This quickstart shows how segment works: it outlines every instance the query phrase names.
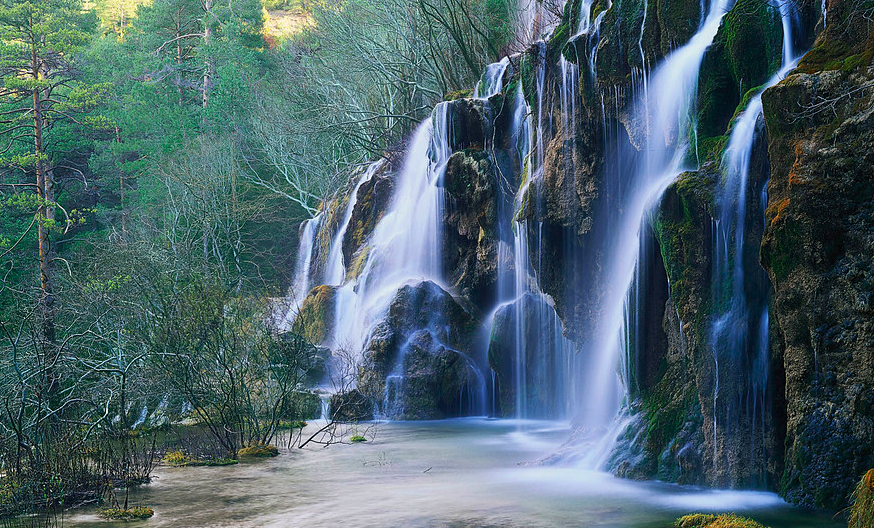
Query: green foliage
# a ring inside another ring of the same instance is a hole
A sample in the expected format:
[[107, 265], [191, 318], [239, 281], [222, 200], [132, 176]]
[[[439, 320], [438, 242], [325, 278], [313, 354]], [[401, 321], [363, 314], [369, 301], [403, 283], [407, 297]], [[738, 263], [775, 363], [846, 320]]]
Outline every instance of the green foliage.
[[350, 439], [350, 441], [354, 443], [358, 443], [367, 442], [367, 440], [364, 436], [358, 435], [353, 435]]
[[[264, 6], [257, 0], [49, 0], [0, 0], [0, 110], [8, 121], [0, 131], [0, 297], [0, 382], [15, 404], [0, 411], [0, 449], [5, 460], [22, 460], [13, 430], [39, 455], [50, 450], [43, 465], [24, 465], [6, 480], [19, 510], [48, 505], [33, 498], [42, 495], [58, 501], [91, 500], [105, 488], [105, 474], [124, 482], [147, 478], [150, 467], [133, 470], [108, 448], [146, 440], [133, 430], [143, 408], [149, 409], [146, 427], [169, 422], [185, 400], [199, 424], [221, 444], [222, 456], [235, 456], [240, 445], [267, 445], [278, 429], [299, 428], [318, 411], [319, 398], [310, 391], [325, 363], [303, 336], [278, 331], [266, 315], [280, 309], [270, 300], [285, 289], [296, 242], [295, 226], [344, 182], [351, 168], [394, 149], [447, 93], [470, 89], [486, 64], [498, 59], [512, 39], [514, 24], [511, 0], [353, 0], [336, 4], [275, 0], [266, 7], [305, 11], [314, 23], [282, 43], [263, 37]], [[47, 346], [34, 314], [45, 298], [37, 268], [40, 230], [49, 238], [53, 305], [52, 340], [64, 346]], [[63, 400], [100, 403], [62, 406], [72, 427], [46, 428], [53, 410], [40, 396], [50, 387]], [[43, 147], [34, 148], [33, 93], [43, 116]], [[183, 465], [217, 464], [195, 448]], [[31, 76], [33, 49], [44, 61]], [[218, 364], [238, 375], [232, 385]]]

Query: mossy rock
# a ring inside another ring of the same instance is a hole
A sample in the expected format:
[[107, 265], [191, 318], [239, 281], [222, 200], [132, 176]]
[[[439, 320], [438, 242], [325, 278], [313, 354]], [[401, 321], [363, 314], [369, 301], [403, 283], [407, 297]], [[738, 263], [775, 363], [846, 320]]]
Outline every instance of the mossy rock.
[[353, 435], [349, 440], [353, 443], [360, 443], [367, 442], [367, 440], [364, 436], [360, 435]]
[[713, 209], [714, 191], [717, 181], [716, 166], [712, 164], [704, 167], [700, 171], [683, 173], [665, 192], [654, 218], [653, 227], [662, 253], [663, 261], [672, 289], [672, 295], [681, 311], [681, 317], [688, 322], [694, 314], [686, 313], [691, 306], [698, 306], [694, 301], [705, 297], [708, 286], [706, 282], [706, 272], [710, 265], [706, 227], [710, 225], [710, 213]]
[[817, 73], [823, 71], [833, 71], [837, 70], [848, 72], [869, 67], [874, 57], [874, 39], [869, 38], [868, 45], [860, 45], [843, 38], [823, 38], [817, 44], [800, 59], [797, 70], [806, 73]]
[[322, 343], [329, 336], [333, 329], [334, 308], [336, 288], [328, 285], [321, 285], [312, 289], [302, 303], [295, 321], [295, 331], [312, 343]]
[[[607, 84], [624, 84], [633, 68], [642, 66], [638, 39], [643, 21], [645, 0], [626, 0], [622, 2], [614, 2], [605, 15], [601, 25], [601, 37], [598, 47], [596, 68], [598, 79]], [[649, 60], [651, 60], [651, 50], [659, 47], [657, 43], [658, 38], [649, 28], [658, 28], [658, 23], [647, 23], [641, 43]], [[649, 21], [655, 22], [658, 17], [652, 16]], [[649, 6], [646, 12], [653, 14]]]
[[660, 50], [663, 56], [686, 43], [696, 32], [702, 16], [701, 3], [687, 0], [658, 0], [657, 7], [658, 25], [660, 29]]
[[285, 420], [280, 420], [276, 425], [276, 430], [285, 431], [285, 430], [302, 429], [308, 426], [308, 422], [301, 420], [295, 420], [291, 421]]
[[267, 444], [255, 444], [238, 450], [237, 456], [243, 458], [267, 458], [279, 456], [279, 451], [277, 447]]
[[444, 101], [453, 101], [459, 99], [468, 98], [472, 96], [472, 89], [462, 89], [448, 92], [444, 96]]
[[755, 0], [739, 0], [725, 17], [720, 32], [724, 43], [731, 74], [740, 95], [753, 87], [763, 84], [779, 69], [782, 57], [782, 27], [778, 10], [772, 5]]
[[128, 509], [118, 508], [102, 508], [97, 511], [97, 514], [101, 517], [111, 520], [120, 520], [124, 521], [148, 519], [154, 515], [154, 510], [147, 507], [133, 507]]
[[332, 395], [330, 402], [331, 418], [336, 421], [345, 422], [355, 422], [373, 419], [373, 402], [366, 396], [357, 390], [353, 389], [347, 392]]
[[782, 56], [782, 28], [777, 10], [768, 4], [753, 0], [739, 0], [730, 12], [726, 14], [712, 44], [705, 54], [702, 64], [697, 99], [698, 131], [701, 136], [717, 137], [725, 134], [730, 123], [746, 105], [754, 93], [753, 89], [762, 86], [780, 67]]
[[675, 528], [768, 528], [763, 525], [753, 520], [732, 514], [713, 515], [705, 514], [691, 514], [678, 519], [675, 523]]

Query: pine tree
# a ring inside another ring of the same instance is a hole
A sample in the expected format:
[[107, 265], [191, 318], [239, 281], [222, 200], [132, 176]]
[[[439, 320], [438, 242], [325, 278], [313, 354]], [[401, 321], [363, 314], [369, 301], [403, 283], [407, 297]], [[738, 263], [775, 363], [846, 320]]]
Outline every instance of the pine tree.
[[[84, 11], [81, 2], [76, 0], [0, 0], [0, 142], [0, 166], [3, 170], [0, 182], [1, 202], [34, 211], [34, 220], [29, 228], [16, 239], [21, 243], [36, 226], [40, 292], [38, 314], [43, 349], [57, 352], [55, 329], [55, 257], [51, 233], [70, 224], [73, 220], [57, 203], [55, 173], [56, 165], [61, 160], [60, 145], [69, 144], [71, 129], [64, 124], [75, 126], [74, 134], [81, 135], [81, 127], [104, 128], [108, 126], [107, 120], [92, 114], [110, 87], [101, 84], [87, 85], [77, 80], [76, 56], [88, 42], [96, 26], [96, 19], [92, 13]], [[46, 391], [50, 395], [57, 389], [55, 376], [49, 374]], [[57, 219], [59, 208], [63, 218]]]

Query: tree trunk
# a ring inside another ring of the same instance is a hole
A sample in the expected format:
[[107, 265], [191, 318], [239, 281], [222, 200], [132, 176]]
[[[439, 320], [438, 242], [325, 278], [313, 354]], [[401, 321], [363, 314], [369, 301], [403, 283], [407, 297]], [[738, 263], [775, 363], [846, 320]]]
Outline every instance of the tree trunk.
[[211, 37], [210, 17], [212, 4], [212, 0], [203, 0], [204, 14], [204, 27], [203, 40], [205, 49], [206, 61], [203, 78], [202, 97], [202, 106], [205, 111], [208, 106], [208, 93], [210, 88], [213, 65], [209, 57], [209, 48]]
[[175, 34], [174, 36], [176, 40], [176, 68], [175, 78], [178, 91], [178, 104], [181, 108], [184, 102], [184, 93], [181, 80], [182, 58], [182, 42], [181, 38], [182, 18], [182, 13], [181, 8], [177, 10]]
[[[49, 399], [57, 393], [58, 387], [57, 375], [53, 367], [56, 355], [55, 344], [56, 340], [55, 329], [55, 304], [53, 288], [54, 268], [53, 260], [54, 256], [49, 231], [55, 220], [54, 193], [52, 172], [44, 162], [44, 144], [43, 133], [45, 124], [42, 109], [42, 94], [40, 89], [35, 89], [33, 93], [34, 146], [36, 158], [35, 166], [38, 194], [40, 201], [38, 208], [38, 256], [40, 280], [39, 322], [42, 340], [42, 348], [45, 355], [46, 371], [46, 392]], [[39, 79], [41, 75], [38, 69], [34, 69], [34, 78]]]

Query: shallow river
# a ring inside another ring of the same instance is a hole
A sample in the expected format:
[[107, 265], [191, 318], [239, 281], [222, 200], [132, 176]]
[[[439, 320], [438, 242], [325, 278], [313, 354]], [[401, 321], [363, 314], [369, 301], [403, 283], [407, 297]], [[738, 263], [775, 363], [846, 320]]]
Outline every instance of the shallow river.
[[[551, 453], [569, 436], [568, 428], [555, 423], [465, 419], [433, 422], [379, 424], [374, 439], [366, 443], [291, 450], [274, 459], [223, 467], [158, 468], [154, 482], [138, 492], [132, 504], [153, 507], [156, 513], [152, 520], [124, 524], [129, 527], [406, 527], [558, 527], [667, 528], [676, 517], [688, 513], [733, 511], [759, 520], [774, 528], [837, 528], [841, 524], [789, 507], [774, 494], [754, 492], [715, 491], [651, 482], [634, 482], [573, 468], [546, 467], [528, 463]], [[108, 526], [89, 511], [67, 513], [64, 525], [78, 528]]]

